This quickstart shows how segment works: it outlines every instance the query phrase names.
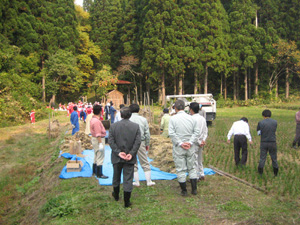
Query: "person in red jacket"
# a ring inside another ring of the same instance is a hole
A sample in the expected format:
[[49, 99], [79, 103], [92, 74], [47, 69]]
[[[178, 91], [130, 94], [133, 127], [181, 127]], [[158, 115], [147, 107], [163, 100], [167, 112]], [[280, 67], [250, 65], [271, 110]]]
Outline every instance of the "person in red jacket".
[[33, 109], [30, 114], [31, 122], [33, 125], [35, 122], [35, 113]]

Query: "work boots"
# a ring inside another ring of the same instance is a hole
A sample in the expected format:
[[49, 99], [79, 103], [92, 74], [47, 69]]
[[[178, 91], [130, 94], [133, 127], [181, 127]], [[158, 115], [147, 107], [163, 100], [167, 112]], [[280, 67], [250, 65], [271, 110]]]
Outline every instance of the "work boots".
[[274, 176], [276, 177], [278, 174], [278, 168], [273, 167]]
[[97, 175], [97, 166], [94, 162], [93, 167], [93, 175]]
[[118, 187], [113, 187], [112, 197], [113, 196], [116, 202], [117, 201], [119, 200], [119, 196], [120, 186], [116, 186]]
[[181, 189], [182, 190], [181, 193], [182, 196], [187, 196], [186, 182], [181, 183], [179, 182]]
[[197, 195], [197, 179], [190, 179], [192, 190], [192, 192], [191, 192], [193, 195]]
[[108, 177], [103, 174], [102, 169], [102, 165], [98, 166], [97, 167], [97, 176], [98, 178], [107, 179]]
[[125, 208], [127, 208], [131, 206], [130, 200], [131, 194], [131, 192], [125, 192], [124, 190], [124, 202]]
[[133, 182], [133, 186], [140, 187], [139, 176], [138, 172], [134, 172], [134, 180], [136, 181]]
[[156, 183], [151, 180], [151, 172], [150, 171], [146, 171], [145, 173], [145, 177], [147, 182], [147, 186], [154, 186]]

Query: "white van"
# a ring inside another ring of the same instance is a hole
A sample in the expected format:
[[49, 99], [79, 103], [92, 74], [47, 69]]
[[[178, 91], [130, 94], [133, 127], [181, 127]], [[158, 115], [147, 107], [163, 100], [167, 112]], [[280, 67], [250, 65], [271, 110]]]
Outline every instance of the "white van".
[[[187, 99], [188, 98], [192, 98], [192, 100], [191, 102], [196, 102], [202, 105], [202, 110], [205, 110], [206, 114], [206, 121], [210, 123], [214, 120], [216, 119], [216, 102], [213, 98], [213, 95], [211, 94], [188, 94], [184, 95], [167, 95], [166, 97], [166, 101], [171, 101], [171, 106], [176, 100], [174, 99], [179, 99], [183, 100], [186, 104], [186, 107], [188, 107], [190, 102]], [[188, 110], [188, 108], [185, 109]]]

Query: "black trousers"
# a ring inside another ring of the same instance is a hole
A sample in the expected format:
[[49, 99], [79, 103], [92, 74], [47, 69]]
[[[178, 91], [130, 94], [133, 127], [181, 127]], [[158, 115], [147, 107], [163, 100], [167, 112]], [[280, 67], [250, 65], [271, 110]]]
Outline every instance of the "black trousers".
[[293, 142], [293, 146], [296, 146], [297, 141], [298, 143], [298, 148], [300, 145], [300, 124], [297, 124], [296, 127], [296, 134]]
[[117, 164], [113, 164], [114, 173], [113, 176], [113, 187], [116, 187], [120, 185], [121, 179], [122, 169], [123, 171], [123, 190], [126, 192], [132, 192], [133, 186], [133, 180], [134, 168], [134, 164], [124, 163], [115, 163]]
[[270, 155], [272, 160], [272, 165], [274, 168], [278, 168], [277, 157], [277, 146], [276, 142], [261, 142], [260, 149], [260, 155], [259, 168], [264, 168], [265, 163], [267, 155], [268, 151]]
[[[245, 165], [247, 161], [247, 157], [248, 153], [247, 148], [247, 139], [245, 135], [235, 135], [234, 138], [234, 156], [236, 165], [243, 164], [241, 165]], [[242, 147], [242, 158], [240, 161], [240, 150]]]

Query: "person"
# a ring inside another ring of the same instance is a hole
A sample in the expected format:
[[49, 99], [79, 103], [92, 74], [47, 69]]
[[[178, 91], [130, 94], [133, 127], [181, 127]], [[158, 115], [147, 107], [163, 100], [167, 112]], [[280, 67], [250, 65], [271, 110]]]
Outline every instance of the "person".
[[[132, 113], [132, 117], [131, 115], [130, 120], [131, 121], [138, 124], [140, 128], [141, 136], [141, 144], [137, 154], [138, 156], [139, 161], [144, 172], [147, 183], [147, 186], [151, 186], [156, 185], [154, 184], [156, 183], [151, 180], [151, 174], [150, 163], [148, 162], [147, 155], [147, 151], [149, 151], [150, 139], [150, 135], [149, 126], [146, 118], [143, 117], [138, 114], [139, 110], [140, 110], [139, 105], [135, 104], [131, 104], [129, 107]], [[138, 171], [138, 166], [136, 162], [134, 170], [134, 177], [135, 183], [134, 181], [133, 185], [139, 187], [140, 185]]]
[[70, 119], [72, 126], [72, 135], [73, 135], [77, 132], [79, 131], [79, 123], [77, 110], [77, 106], [73, 106], [73, 113], [72, 111]]
[[164, 108], [163, 111], [164, 114], [161, 120], [160, 129], [162, 133], [160, 134], [164, 137], [169, 137], [168, 130], [170, 117], [169, 113], [169, 109], [168, 108]]
[[[234, 122], [231, 128], [228, 133], [227, 138], [227, 142], [229, 145], [231, 137], [233, 134], [234, 136], [234, 157], [236, 166], [240, 165], [245, 166], [247, 161], [247, 157], [248, 153], [247, 148], [247, 140], [248, 138], [250, 144], [252, 144], [252, 138], [250, 133], [250, 129], [248, 124], [248, 120], [246, 117], [242, 117], [239, 121]], [[240, 160], [240, 150], [242, 147], [242, 157]]]
[[87, 115], [92, 114], [92, 106], [88, 105], [86, 112], [87, 112]]
[[105, 120], [108, 120], [109, 119], [110, 109], [110, 103], [107, 103], [104, 110], [105, 112]]
[[90, 122], [94, 114], [92, 113], [91, 113], [87, 115], [86, 121], [86, 125], [85, 134], [90, 135], [91, 134], [90, 127]]
[[206, 123], [206, 121], [203, 116], [202, 117], [199, 113], [199, 105], [197, 102], [193, 102], [189, 104], [190, 111], [190, 115], [192, 115], [193, 119], [195, 119], [197, 123], [197, 125], [200, 131], [200, 134], [198, 138], [198, 142], [195, 146], [195, 165], [194, 163], [197, 172], [198, 180], [198, 181], [205, 180], [205, 177], [203, 165], [203, 159], [202, 154], [206, 141], [208, 135], [208, 131]]
[[106, 131], [101, 121], [100, 120], [101, 106], [96, 104], [93, 108], [94, 115], [93, 115], [91, 120], [90, 123], [90, 130], [92, 137], [91, 142], [92, 140], [92, 144], [94, 151], [94, 152], [93, 174], [94, 174], [99, 178], [107, 179], [108, 177], [103, 174], [103, 163], [105, 155], [105, 150], [104, 145], [105, 147], [105, 141]]
[[111, 123], [112, 125], [114, 122], [115, 118], [115, 114], [116, 110], [113, 106], [113, 102], [111, 102], [110, 105], [111, 105], [109, 111], [110, 111]]
[[292, 144], [293, 148], [297, 149], [296, 148], [296, 144], [298, 141], [298, 147], [300, 147], [300, 110], [296, 113], [295, 117], [296, 125], [296, 132], [294, 140]]
[[111, 161], [113, 165], [113, 190], [112, 195], [117, 202], [119, 199], [120, 186], [121, 174], [123, 170], [123, 181], [124, 199], [125, 207], [130, 207], [131, 203], [130, 204], [131, 193], [133, 189], [133, 182], [134, 166], [137, 161], [136, 155], [138, 151], [141, 144], [141, 133], [139, 127], [139, 125], [130, 121], [131, 113], [129, 107], [124, 107], [120, 110], [121, 112], [121, 117], [124, 119], [119, 122], [112, 124], [109, 131], [109, 137], [108, 142], [112, 150], [111, 157]]
[[203, 105], [201, 104], [199, 104], [200, 109], [199, 110], [199, 114], [204, 117], [205, 121], [206, 119], [206, 112], [203, 108]]
[[271, 111], [269, 110], [265, 110], [261, 113], [264, 118], [264, 119], [258, 123], [257, 129], [257, 133], [261, 136], [260, 151], [260, 159], [258, 167], [258, 171], [261, 176], [263, 173], [263, 171], [268, 151], [271, 157], [274, 175], [275, 176], [277, 176], [278, 172], [277, 153], [276, 135], [277, 125], [277, 121], [272, 119], [271, 118]]
[[120, 104], [119, 108], [120, 106], [120, 110], [118, 110], [117, 111], [114, 122], [117, 122], [122, 120], [121, 116], [120, 111], [124, 106], [125, 108], [125, 105], [124, 104]]
[[35, 124], [35, 112], [33, 109], [30, 114], [31, 123], [34, 124]]
[[185, 104], [183, 100], [177, 100], [175, 103], [175, 108], [176, 114], [171, 117], [169, 123], [169, 135], [172, 141], [173, 145], [173, 157], [176, 169], [177, 177], [179, 183], [181, 188], [181, 196], [187, 196], [186, 181], [186, 172], [188, 172], [191, 183], [192, 189], [192, 194], [195, 195], [197, 194], [197, 172], [194, 166], [195, 160], [195, 147], [198, 142], [198, 138], [200, 135], [200, 131], [195, 120], [189, 115], [184, 112]]
[[85, 105], [83, 105], [81, 109], [80, 116], [80, 121], [82, 117], [83, 120], [85, 124], [86, 122], [86, 114], [85, 110], [86, 112]]

